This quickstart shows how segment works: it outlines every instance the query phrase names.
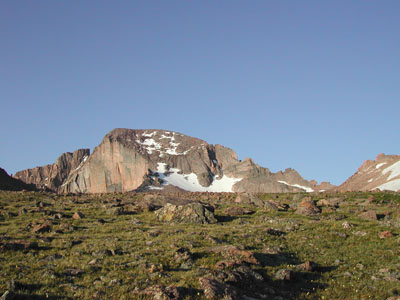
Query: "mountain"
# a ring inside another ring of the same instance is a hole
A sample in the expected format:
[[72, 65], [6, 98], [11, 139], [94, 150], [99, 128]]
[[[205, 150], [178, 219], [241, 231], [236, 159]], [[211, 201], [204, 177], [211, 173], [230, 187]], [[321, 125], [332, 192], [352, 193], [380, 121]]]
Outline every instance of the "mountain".
[[55, 163], [40, 167], [38, 167], [17, 172], [14, 177], [26, 183], [35, 185], [39, 189], [47, 189], [55, 191], [58, 191], [60, 187], [71, 174], [72, 173], [77, 171], [90, 155], [90, 149], [80, 149], [72, 153], [68, 152], [63, 154], [57, 159]]
[[346, 180], [344, 183], [337, 187], [337, 191], [369, 191], [378, 189], [381, 190], [400, 191], [400, 155], [391, 155], [379, 154], [376, 158], [376, 160], [368, 160], [363, 163], [356, 173]]
[[46, 187], [55, 191], [65, 193], [89, 193], [122, 192], [137, 190], [154, 190], [177, 189], [195, 192], [308, 192], [319, 191], [323, 188], [333, 187], [327, 182], [321, 187], [314, 181], [308, 181], [304, 179], [294, 169], [287, 169], [283, 172], [272, 173], [269, 169], [257, 165], [250, 157], [240, 161], [234, 151], [221, 145], [211, 145], [202, 140], [176, 132], [161, 130], [114, 129], [104, 137], [100, 145], [96, 147], [90, 156], [88, 149], [82, 149], [72, 153], [65, 153], [54, 164], [18, 172], [15, 177], [29, 183], [35, 184], [39, 187]]
[[0, 190], [18, 191], [23, 190], [35, 190], [35, 186], [33, 185], [29, 185], [20, 180], [14, 178], [8, 175], [8, 174], [4, 169], [0, 168]]

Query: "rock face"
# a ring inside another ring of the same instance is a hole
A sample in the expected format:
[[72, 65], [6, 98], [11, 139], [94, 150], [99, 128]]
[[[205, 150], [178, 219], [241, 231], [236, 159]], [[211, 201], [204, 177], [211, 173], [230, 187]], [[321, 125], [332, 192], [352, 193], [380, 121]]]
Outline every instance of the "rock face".
[[26, 184], [22, 181], [12, 177], [8, 175], [6, 171], [4, 169], [0, 168], [0, 190], [18, 191], [23, 190], [35, 190], [35, 186]]
[[174, 188], [181, 190], [196, 192], [309, 192], [322, 190], [314, 181], [310, 182], [304, 179], [293, 169], [288, 169], [283, 172], [272, 173], [266, 168], [261, 167], [248, 158], [239, 161], [235, 151], [220, 145], [211, 145], [202, 140], [174, 132], [162, 130], [145, 130], [115, 129], [106, 135], [100, 145], [96, 147], [89, 157], [89, 150], [85, 149], [70, 153], [63, 154], [54, 164], [18, 172], [15, 177], [28, 183], [32, 183], [42, 188], [46, 187], [57, 192], [88, 193], [121, 192], [136, 190], [161, 190]]
[[400, 155], [391, 155], [379, 154], [376, 158], [376, 160], [369, 160], [365, 161], [355, 174], [354, 174], [341, 185], [337, 187], [337, 190], [342, 191], [369, 191], [378, 189], [383, 191], [384, 190], [396, 191], [400, 190]]
[[88, 158], [90, 154], [90, 149], [80, 149], [72, 153], [67, 152], [61, 155], [54, 164], [38, 167], [31, 169], [24, 170], [16, 173], [14, 177], [28, 184], [32, 184], [41, 189], [49, 189], [54, 191], [58, 191], [67, 178], [74, 173], [78, 172], [80, 168]]

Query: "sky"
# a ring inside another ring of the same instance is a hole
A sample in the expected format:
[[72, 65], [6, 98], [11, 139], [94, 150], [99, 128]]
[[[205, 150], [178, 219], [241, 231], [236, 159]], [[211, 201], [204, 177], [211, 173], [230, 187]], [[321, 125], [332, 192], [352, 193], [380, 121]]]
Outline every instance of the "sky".
[[400, 154], [400, 17], [400, 1], [306, 1], [238, 1], [234, 0], [204, 1], [93, 1], [22, 1], [0, 0], [0, 139], [0, 166], [10, 174], [24, 169], [52, 163], [64, 152], [72, 152], [80, 148], [95, 148], [106, 134], [114, 128], [165, 129], [179, 132], [231, 148], [243, 159], [248, 157], [274, 172], [294, 167], [304, 178], [340, 184], [355, 172], [365, 159], [374, 159], [378, 153]]

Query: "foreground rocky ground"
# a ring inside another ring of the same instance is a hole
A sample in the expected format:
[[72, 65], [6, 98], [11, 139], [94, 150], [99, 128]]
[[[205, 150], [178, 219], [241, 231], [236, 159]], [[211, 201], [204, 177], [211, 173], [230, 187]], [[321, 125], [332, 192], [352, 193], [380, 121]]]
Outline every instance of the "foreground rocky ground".
[[0, 192], [0, 299], [288, 299], [399, 299], [400, 287], [400, 194], [386, 193], [306, 194], [219, 194], [205, 193], [160, 195], [154, 194], [59, 195], [48, 193], [22, 192]]

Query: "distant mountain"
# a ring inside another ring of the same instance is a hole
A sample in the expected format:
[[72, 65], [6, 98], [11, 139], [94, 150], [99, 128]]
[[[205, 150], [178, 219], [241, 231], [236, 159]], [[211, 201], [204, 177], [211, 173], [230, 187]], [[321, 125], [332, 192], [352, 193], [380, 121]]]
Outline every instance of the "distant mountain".
[[106, 135], [100, 145], [95, 148], [94, 152], [89, 156], [89, 149], [82, 149], [72, 153], [63, 154], [54, 164], [18, 172], [15, 177], [27, 183], [32, 183], [39, 187], [46, 187], [58, 192], [91, 193], [116, 192], [175, 189], [198, 192], [311, 192], [334, 187], [328, 183], [317, 185], [315, 181], [308, 181], [304, 179], [294, 169], [287, 169], [283, 172], [273, 173], [255, 163], [249, 158], [239, 161], [234, 151], [221, 145], [211, 145], [202, 140], [175, 132], [163, 130], [147, 130], [115, 129]]
[[376, 158], [376, 160], [369, 160], [365, 161], [355, 174], [354, 174], [342, 184], [336, 188], [341, 191], [369, 191], [379, 189], [379, 190], [400, 191], [400, 155], [391, 155], [379, 154]]
[[4, 169], [0, 168], [0, 190], [18, 191], [23, 190], [34, 190], [36, 189], [34, 185], [29, 185], [23, 182], [8, 175], [8, 174]]

